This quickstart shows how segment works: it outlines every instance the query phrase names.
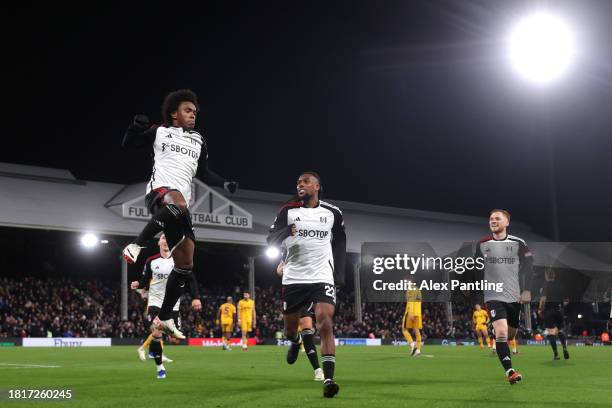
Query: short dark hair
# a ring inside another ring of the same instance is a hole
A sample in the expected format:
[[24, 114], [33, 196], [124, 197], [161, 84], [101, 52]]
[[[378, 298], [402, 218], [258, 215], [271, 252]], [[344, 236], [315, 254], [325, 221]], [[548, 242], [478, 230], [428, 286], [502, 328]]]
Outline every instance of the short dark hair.
[[176, 112], [182, 102], [192, 102], [196, 107], [199, 111], [198, 99], [196, 93], [189, 89], [180, 89], [170, 93], [166, 96], [162, 105], [162, 117], [166, 125], [171, 126], [172, 124], [172, 113]]
[[500, 212], [504, 214], [508, 220], [509, 221], [511, 217], [510, 213], [507, 210], [499, 209], [496, 208], [496, 209], [491, 210], [489, 215], [490, 215], [496, 212]]
[[319, 195], [320, 197], [323, 191], [323, 186], [321, 180], [321, 178], [318, 173], [317, 173], [313, 171], [305, 171], [300, 174], [302, 175], [309, 175], [315, 177], [320, 185]]

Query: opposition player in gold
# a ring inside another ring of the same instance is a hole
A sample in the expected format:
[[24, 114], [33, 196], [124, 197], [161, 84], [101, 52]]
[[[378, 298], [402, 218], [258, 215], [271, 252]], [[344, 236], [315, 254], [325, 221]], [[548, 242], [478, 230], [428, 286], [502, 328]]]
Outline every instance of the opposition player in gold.
[[[419, 356], [421, 352], [422, 339], [420, 330], [422, 330], [422, 312], [421, 308], [422, 298], [422, 294], [420, 290], [415, 288], [410, 288], [406, 293], [407, 302], [402, 324], [402, 330], [403, 334], [411, 348], [411, 355], [415, 357]], [[414, 331], [415, 339], [414, 341], [410, 333], [410, 328]]]
[[243, 298], [238, 303], [238, 325], [240, 328], [242, 336], [242, 349], [247, 351], [248, 347], [248, 336], [255, 326], [256, 318], [256, 314], [255, 301], [252, 299], [249, 291], [245, 291], [243, 294]]
[[480, 348], [484, 348], [483, 342], [485, 338], [486, 340], [487, 347], [491, 348], [487, 325], [489, 321], [489, 316], [486, 310], [482, 309], [480, 304], [476, 304], [475, 309], [473, 313], [473, 326], [477, 336]]
[[236, 308], [233, 303], [233, 298], [230, 296], [228, 296], [225, 303], [221, 305], [218, 311], [216, 323], [218, 324], [220, 323], [222, 333], [223, 349], [227, 351], [231, 351], [231, 337], [233, 330], [236, 312]]

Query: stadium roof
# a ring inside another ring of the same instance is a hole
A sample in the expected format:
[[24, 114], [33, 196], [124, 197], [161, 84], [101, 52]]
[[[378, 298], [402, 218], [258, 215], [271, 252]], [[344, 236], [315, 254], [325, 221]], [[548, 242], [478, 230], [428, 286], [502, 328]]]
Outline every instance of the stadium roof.
[[[121, 208], [125, 203], [143, 199], [146, 182], [130, 185], [117, 184], [78, 180], [68, 170], [0, 163], [0, 226], [72, 231], [92, 231], [102, 234], [136, 236], [145, 224], [143, 220], [125, 218]], [[430, 242], [439, 254], [447, 254], [455, 251], [460, 243], [477, 239], [487, 234], [487, 217], [478, 217], [339, 201], [328, 200], [342, 209], [347, 229], [349, 252], [359, 253], [362, 242]], [[196, 226], [197, 240], [257, 245], [265, 245], [265, 237], [279, 207], [290, 195], [241, 189], [234, 196], [214, 188], [214, 195], [229, 201], [226, 205], [242, 209], [252, 216], [252, 228], [239, 228]], [[526, 224], [512, 220], [512, 233], [531, 241], [548, 241], [544, 237], [533, 234]]]

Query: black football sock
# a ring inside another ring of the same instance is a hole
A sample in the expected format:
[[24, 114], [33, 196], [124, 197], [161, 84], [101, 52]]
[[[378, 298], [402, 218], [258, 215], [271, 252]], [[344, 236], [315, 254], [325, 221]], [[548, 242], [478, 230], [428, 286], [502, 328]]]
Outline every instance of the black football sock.
[[335, 367], [335, 355], [333, 354], [323, 354], [322, 357], [322, 363], [325, 381], [327, 382], [329, 380], [333, 380]]
[[302, 338], [306, 354], [314, 370], [320, 368], [317, 351], [314, 342], [314, 329], [306, 329], [302, 331]]
[[293, 344], [299, 344], [302, 342], [302, 338], [300, 334], [301, 333], [296, 333], [294, 337], [292, 337], [288, 335], [286, 336], [289, 341]]
[[557, 336], [548, 334], [547, 338], [556, 357], [558, 355], [556, 338]]
[[155, 361], [156, 365], [158, 365], [158, 366], [162, 364], [162, 358], [163, 350], [161, 344], [161, 337], [153, 337], [152, 341], [150, 345], [149, 350], [153, 354]]
[[561, 331], [558, 332], [558, 337], [560, 341], [563, 348], [564, 349], [568, 348], [567, 347], [565, 334]]
[[496, 352], [501, 363], [507, 374], [512, 368], [512, 364], [510, 352], [510, 348], [507, 342], [507, 338], [503, 337], [496, 337]]
[[159, 320], [166, 320], [171, 318], [172, 309], [183, 293], [190, 277], [191, 270], [174, 267], [167, 279], [166, 290], [161, 308], [159, 314]]

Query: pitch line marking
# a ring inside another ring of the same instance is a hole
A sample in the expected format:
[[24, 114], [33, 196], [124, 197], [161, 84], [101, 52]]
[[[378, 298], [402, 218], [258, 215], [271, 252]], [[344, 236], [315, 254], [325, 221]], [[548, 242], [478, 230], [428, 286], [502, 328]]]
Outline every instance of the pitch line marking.
[[30, 364], [10, 363], [0, 363], [0, 366], [8, 368], [59, 368], [62, 366], [56, 365], [46, 365]]

